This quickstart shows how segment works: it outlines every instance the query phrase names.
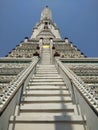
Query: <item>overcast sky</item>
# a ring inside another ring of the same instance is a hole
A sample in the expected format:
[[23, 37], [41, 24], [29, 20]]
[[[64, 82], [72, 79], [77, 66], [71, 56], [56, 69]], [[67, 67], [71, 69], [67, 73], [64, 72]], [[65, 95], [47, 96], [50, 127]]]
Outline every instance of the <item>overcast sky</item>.
[[86, 56], [91, 57], [98, 57], [98, 0], [0, 0], [0, 57], [5, 55], [19, 44], [26, 36], [30, 37], [32, 30], [35, 25], [40, 19], [40, 15], [43, 8], [47, 5], [49, 6], [49, 7], [52, 11], [53, 17], [53, 21], [57, 23], [58, 28], [59, 27], [61, 34], [63, 40], [65, 38], [63, 37], [68, 37], [70, 41], [80, 49]]

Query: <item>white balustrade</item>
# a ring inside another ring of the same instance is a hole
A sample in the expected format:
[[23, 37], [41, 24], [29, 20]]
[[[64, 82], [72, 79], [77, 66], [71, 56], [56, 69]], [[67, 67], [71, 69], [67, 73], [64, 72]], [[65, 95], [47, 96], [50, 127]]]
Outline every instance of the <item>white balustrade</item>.
[[35, 56], [32, 60], [31, 64], [25, 69], [18, 74], [15, 78], [9, 85], [8, 87], [7, 85], [7, 90], [4, 90], [3, 94], [1, 95], [0, 96], [0, 112], [3, 111], [4, 106], [7, 107], [5, 106], [7, 102], [9, 102], [10, 99], [13, 98], [13, 97], [15, 93], [21, 86], [25, 81], [28, 76], [31, 72], [36, 66], [38, 62], [38, 58], [35, 58]]
[[[59, 66], [65, 73], [69, 78], [75, 86], [77, 88], [78, 88], [88, 101], [94, 108], [98, 113], [98, 97], [97, 99], [98, 95], [94, 95], [94, 93], [92, 93], [86, 88], [88, 88], [88, 84], [87, 86], [74, 72], [73, 74], [73, 71], [68, 68], [68, 67], [63, 65], [60, 60], [56, 59], [56, 61]], [[92, 91], [94, 92], [93, 89]]]

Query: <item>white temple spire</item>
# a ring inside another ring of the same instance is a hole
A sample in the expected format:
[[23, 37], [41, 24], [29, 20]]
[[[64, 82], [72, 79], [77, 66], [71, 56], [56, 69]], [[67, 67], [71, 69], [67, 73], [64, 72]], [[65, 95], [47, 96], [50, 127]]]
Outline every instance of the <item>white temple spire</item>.
[[41, 17], [40, 20], [46, 20], [44, 19], [52, 20], [52, 13], [50, 9], [49, 10], [48, 6], [46, 6], [41, 13]]
[[36, 25], [32, 32], [31, 39], [35, 38], [34, 39], [38, 38], [36, 39], [40, 38], [38, 39], [42, 38], [45, 40], [43, 41], [47, 41], [51, 42], [48, 40], [52, 38], [53, 39], [57, 38], [55, 39], [61, 39], [60, 33], [58, 28], [52, 20], [52, 13], [48, 6], [47, 6], [42, 10], [40, 20], [38, 24], [36, 24]]

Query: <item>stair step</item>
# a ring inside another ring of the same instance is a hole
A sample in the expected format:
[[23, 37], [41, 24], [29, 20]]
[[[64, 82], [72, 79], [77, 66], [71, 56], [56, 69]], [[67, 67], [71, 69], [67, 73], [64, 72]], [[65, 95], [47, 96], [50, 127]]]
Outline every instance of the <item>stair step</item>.
[[54, 65], [54, 67], [45, 66], [47, 67], [44, 66], [42, 67], [37, 67], [37, 71], [49, 71], [50, 70], [57, 71], [57, 70]]
[[57, 71], [56, 67], [54, 66], [43, 65], [42, 67], [37, 67], [37, 71], [48, 71], [49, 73], [49, 70], [53, 71]]
[[48, 77], [50, 76], [46, 77], [42, 77], [34, 76], [36, 77], [32, 77], [31, 80], [36, 79], [58, 79], [56, 80], [61, 79], [63, 79], [59, 76], [55, 77]]
[[30, 97], [25, 97], [25, 100], [38, 101], [55, 101], [53, 100], [57, 101], [61, 100], [59, 101], [71, 101], [71, 97], [60, 96], [62, 97], [58, 96], [52, 97], [53, 96], [49, 97], [51, 96], [48, 97], [48, 96], [44, 98], [45, 97], [38, 97], [36, 96], [32, 98]]
[[23, 104], [29, 104], [34, 103], [32, 104], [37, 103], [61, 103], [59, 104], [63, 103], [67, 103], [70, 104], [68, 103], [72, 104], [72, 100], [62, 100], [64, 101], [58, 100], [46, 100], [48, 101], [41, 100], [43, 101], [39, 100], [34, 101], [25, 99], [25, 100], [20, 102]]
[[55, 66], [56, 65], [43, 65], [39, 64], [41, 65], [36, 66], [41, 69], [41, 68], [44, 69], [48, 69], [48, 68], [52, 69], [52, 68], [56, 69]]
[[59, 72], [57, 70], [51, 69], [50, 68], [46, 69], [42, 68], [44, 69], [38, 69], [37, 72], [47, 72], [45, 73], [50, 72]]
[[42, 64], [36, 66], [39, 68], [47, 68], [47, 66], [51, 68], [57, 69], [54, 67], [56, 66], [51, 64], [49, 65], [40, 65]]
[[29, 85], [65, 85], [65, 83], [63, 82], [31, 82], [33, 83], [29, 83]]
[[47, 72], [40, 72], [42, 71], [35, 73], [37, 74], [58, 74], [58, 72], [51, 72], [53, 71]]
[[26, 104], [39, 103], [39, 104], [44, 103], [68, 103], [68, 104], [72, 102], [72, 100], [65, 100], [67, 101], [63, 100], [64, 101], [58, 100], [53, 100], [49, 101], [51, 100], [45, 101], [38, 100], [40, 101], [36, 100], [38, 101], [27, 100], [21, 101], [22, 104]]
[[33, 101], [37, 100], [35, 101], [61, 101], [61, 102], [65, 101], [68, 102], [66, 101], [70, 102], [72, 100], [70, 96], [65, 96], [67, 97], [63, 96], [48, 96], [44, 97], [43, 95], [41, 96], [35, 96], [37, 95], [33, 96], [33, 99], [31, 96], [27, 96], [27, 95], [22, 99], [24, 100]]
[[47, 72], [43, 73], [45, 72], [40, 72], [35, 74], [46, 75], [58, 75], [57, 71], [56, 73], [52, 72], [47, 73], [49, 72], [45, 73]]
[[47, 70], [48, 72], [49, 68], [51, 70], [57, 70], [53, 64], [53, 66], [51, 65], [43, 65], [41, 66], [37, 66], [37, 69], [40, 70]]
[[35, 78], [29, 81], [31, 82], [29, 83], [34, 82], [59, 82], [64, 80], [60, 79], [37, 79]]
[[63, 90], [57, 90], [53, 91], [49, 90], [38, 90], [40, 91], [36, 90], [32, 90], [34, 91], [28, 91], [25, 93], [30, 94], [61, 94], [59, 95], [65, 94], [69, 94], [69, 91], [65, 90], [61, 91]]
[[20, 106], [20, 112], [25, 112], [29, 113], [34, 112], [40, 112], [44, 113], [49, 112], [54, 112], [52, 113], [59, 112], [64, 113], [69, 112], [73, 112], [74, 113], [76, 108], [75, 107], [74, 105], [68, 104], [68, 105], [65, 103], [66, 104], [62, 103], [64, 104], [54, 103], [50, 103], [46, 104], [42, 103], [41, 104], [37, 103], [39, 104], [25, 104]]
[[65, 96], [70, 96], [70, 93], [69, 92], [65, 90], [66, 91], [57, 91], [59, 90], [52, 91], [48, 90], [44, 90], [36, 91], [38, 90], [34, 90], [32, 91], [27, 91], [26, 93], [26, 91], [22, 94], [25, 96], [62, 96], [60, 95]]
[[48, 78], [59, 78], [61, 76], [54, 74], [55, 75], [51, 74], [53, 75], [47, 74], [35, 74], [35, 78], [39, 77], [38, 78], [40, 77], [41, 78], [47, 77], [46, 78], [50, 77]]
[[48, 116], [50, 115], [46, 116], [39, 116], [35, 115], [37, 116], [28, 116], [30, 117], [26, 116], [15, 116], [17, 117], [11, 116], [10, 121], [11, 124], [12, 122], [19, 123], [34, 123], [34, 122], [38, 123], [45, 122], [43, 123], [47, 123], [51, 122], [49, 123], [56, 122], [61, 122], [64, 123], [62, 122], [67, 123], [77, 124], [81, 124], [85, 123], [85, 119], [84, 121], [81, 116], [68, 116], [70, 115], [66, 116], [68, 115], [64, 116], [60, 115], [62, 116]]
[[[35, 88], [32, 87], [32, 88], [29, 88], [30, 87], [26, 88], [26, 93], [27, 91], [34, 91], [37, 90], [39, 92], [39, 91], [48, 91], [51, 90], [51, 91], [57, 91], [58, 90], [58, 91], [68, 91], [68, 89], [65, 88], [64, 89], [57, 88], [57, 89], [56, 88], [37, 88], [36, 86]], [[31, 87], [31, 86], [30, 86]]]
[[21, 102], [28, 103], [54, 103], [52, 102], [57, 103], [62, 103], [60, 104], [64, 103], [68, 103], [72, 102], [72, 101], [71, 97], [62, 97], [64, 96], [60, 97], [56, 96], [58, 97], [50, 97], [46, 96], [48, 97], [43, 98], [45, 97], [32, 97], [34, 98], [29, 97], [25, 97], [24, 99], [25, 100]]
[[66, 88], [62, 89], [58, 88], [43, 88], [31, 87], [32, 86], [28, 87], [27, 86], [26, 91], [39, 90], [37, 91], [44, 90], [49, 90], [53, 91], [58, 90], [63, 90], [61, 91], [65, 90], [69, 90]]
[[[53, 65], [47, 65], [50, 66], [54, 67], [56, 65], [51, 64]], [[39, 66], [42, 67], [44, 66], [40, 64]]]
[[39, 67], [38, 66], [37, 71], [51, 71], [49, 70], [53, 71], [57, 71], [55, 67]]
[[[23, 124], [23, 121], [21, 124], [21, 121], [16, 121], [15, 124], [15, 126], [13, 122], [11, 122], [9, 126], [9, 130], [13, 130], [13, 126], [14, 126], [14, 130], [28, 130], [26, 129], [31, 130], [84, 130], [84, 124], [83, 126], [84, 122], [82, 123], [76, 123], [75, 125], [74, 120], [72, 124], [72, 120], [69, 124], [69, 121], [57, 122], [50, 122], [46, 120], [45, 122], [35, 122], [33, 123], [32, 121], [26, 122], [26, 120]], [[30, 122], [32, 123], [29, 123]]]
[[49, 70], [53, 71], [57, 71], [55, 67], [51, 67], [45, 66], [47, 67], [37, 67], [37, 71], [51, 71]]
[[68, 87], [67, 89], [65, 85], [60, 86], [58, 85], [54, 86], [56, 85], [47, 85], [39, 86], [41, 85], [37, 86], [39, 85], [36, 86], [32, 85], [34, 86], [30, 85], [29, 85], [26, 87], [29, 91], [29, 89], [33, 89], [31, 90], [36, 89], [42, 89], [43, 91], [43, 89], [47, 90], [51, 89], [49, 90], [61, 90], [59, 89], [64, 90], [68, 90]]
[[58, 72], [54, 71], [50, 70], [52, 71], [41, 71], [35, 73], [38, 74], [40, 73], [43, 74], [52, 74], [50, 73], [57, 75], [59, 75]]
[[46, 97], [47, 96], [71, 96], [71, 94], [70, 93], [66, 94], [38, 94], [40, 93], [36, 94], [28, 93], [24, 93], [23, 96], [33, 96], [31, 97], [36, 96], [42, 96]]
[[43, 74], [39, 73], [41, 74], [35, 74], [35, 76], [40, 77], [58, 77], [60, 75], [56, 74], [52, 74], [54, 73], [48, 74]]
[[65, 112], [60, 111], [56, 111], [54, 112], [43, 112], [45, 113], [41, 112], [28, 112], [30, 113], [26, 112], [20, 112], [19, 115], [22, 116], [34, 116], [38, 115], [39, 116], [44, 116], [42, 115], [47, 116], [55, 116], [53, 117], [58, 116], [62, 116], [60, 115], [67, 116], [65, 115], [69, 116], [67, 115], [72, 116], [76, 114], [73, 112], [67, 112], [63, 111]]

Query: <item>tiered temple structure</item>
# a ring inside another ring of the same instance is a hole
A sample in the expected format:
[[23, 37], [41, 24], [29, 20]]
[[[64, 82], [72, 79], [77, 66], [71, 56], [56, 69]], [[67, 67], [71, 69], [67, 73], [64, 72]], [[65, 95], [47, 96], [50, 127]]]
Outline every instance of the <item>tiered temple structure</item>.
[[22, 42], [5, 57], [0, 58], [0, 130], [60, 130], [98, 130], [98, 58], [91, 58], [87, 57], [74, 45], [66, 38], [62, 40], [59, 29], [52, 19], [52, 14], [50, 9], [46, 6], [42, 11], [40, 20], [35, 26], [33, 30], [30, 38], [26, 37]]

